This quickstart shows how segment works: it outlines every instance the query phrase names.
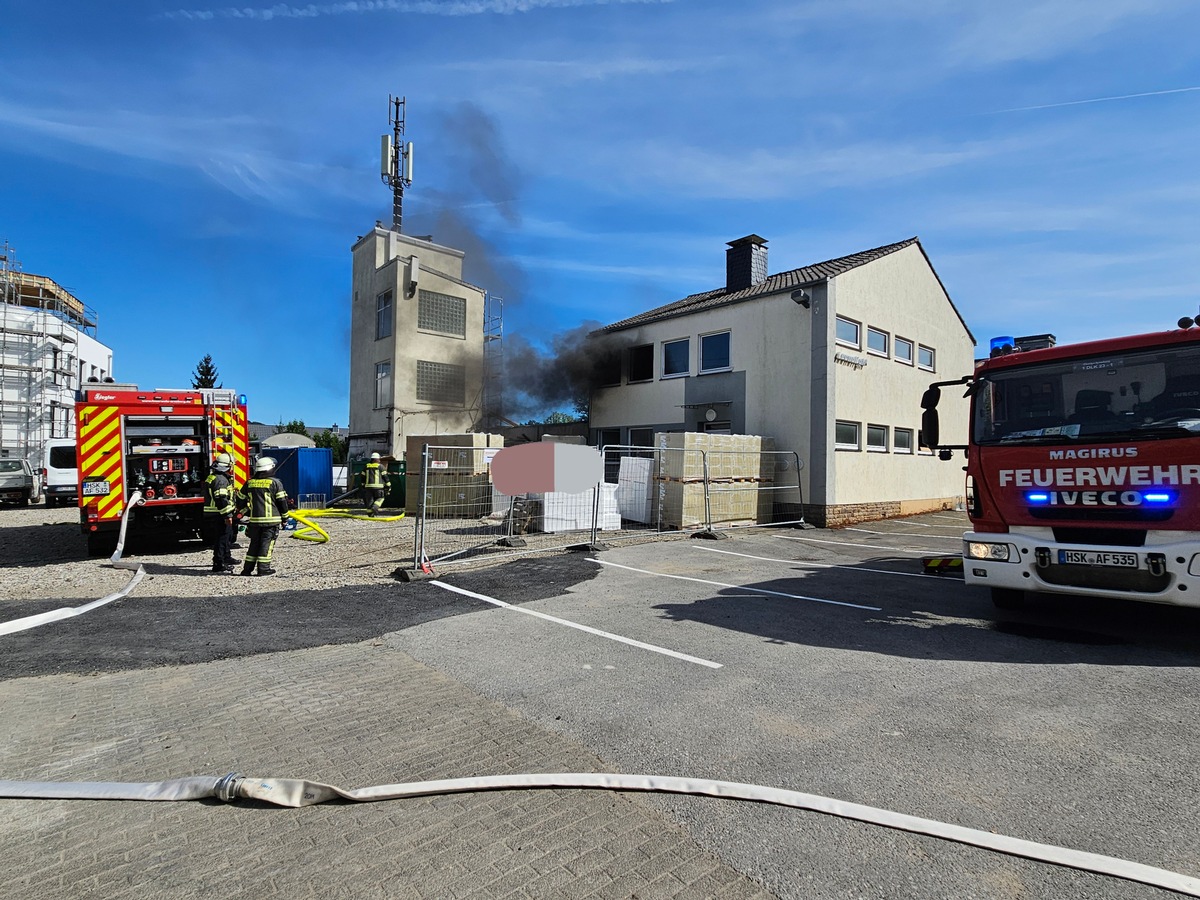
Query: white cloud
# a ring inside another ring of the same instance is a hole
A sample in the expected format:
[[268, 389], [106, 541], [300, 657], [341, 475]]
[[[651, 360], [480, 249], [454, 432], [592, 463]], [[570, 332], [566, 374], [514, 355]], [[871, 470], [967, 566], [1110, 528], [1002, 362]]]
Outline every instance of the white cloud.
[[186, 20], [243, 19], [263, 21], [383, 12], [396, 12], [410, 14], [455, 17], [491, 14], [509, 15], [529, 12], [540, 9], [554, 9], [621, 4], [652, 4], [671, 3], [675, 0], [348, 0], [340, 3], [293, 5], [282, 3], [267, 7], [228, 7], [209, 10], [175, 10], [162, 13], [161, 18]]
[[1184, 0], [1039, 0], [1030, 3], [980, 4], [979, 14], [966, 24], [951, 43], [947, 56], [952, 63], [981, 66], [1020, 60], [1040, 59], [1058, 56], [1071, 49], [1114, 31], [1136, 19], [1147, 20], [1185, 6]]
[[60, 154], [64, 145], [99, 151], [117, 156], [199, 171], [233, 194], [304, 213], [314, 195], [356, 197], [349, 187], [352, 177], [344, 168], [283, 158], [245, 145], [243, 138], [258, 134], [261, 124], [254, 116], [186, 117], [144, 113], [127, 110], [50, 111], [32, 110], [0, 101], [0, 121], [8, 138], [26, 151], [36, 148]]

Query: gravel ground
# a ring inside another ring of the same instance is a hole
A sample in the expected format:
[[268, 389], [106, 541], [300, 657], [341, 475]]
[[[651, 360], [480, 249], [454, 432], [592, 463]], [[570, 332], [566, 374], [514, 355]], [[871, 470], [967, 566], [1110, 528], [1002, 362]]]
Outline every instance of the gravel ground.
[[[177, 665], [365, 640], [453, 615], [465, 615], [488, 605], [453, 595], [420, 581], [408, 583], [395, 576], [399, 569], [411, 569], [414, 521], [328, 517], [318, 520], [331, 537], [326, 544], [297, 539], [284, 531], [273, 553], [277, 576], [243, 577], [211, 574], [211, 551], [198, 542], [126, 549], [123, 560], [140, 563], [147, 574], [128, 596], [86, 614], [6, 636], [0, 662], [0, 679], [59, 673], [90, 674], [165, 665]], [[79, 531], [76, 509], [0, 508], [0, 623], [90, 602], [125, 588], [134, 573], [111, 565], [107, 558], [88, 558], [86, 537]], [[523, 603], [566, 589], [566, 585], [597, 577], [598, 568], [580, 553], [558, 553], [536, 557], [518, 557], [476, 574], [480, 589], [487, 589], [500, 568], [505, 582], [527, 585]], [[239, 560], [245, 552], [245, 537], [234, 553]]]

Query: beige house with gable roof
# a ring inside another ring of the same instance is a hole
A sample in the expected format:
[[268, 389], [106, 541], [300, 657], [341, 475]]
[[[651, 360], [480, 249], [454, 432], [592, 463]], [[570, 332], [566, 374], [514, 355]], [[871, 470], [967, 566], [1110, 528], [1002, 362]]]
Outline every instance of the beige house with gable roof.
[[[921, 395], [931, 382], [956, 379], [973, 371], [975, 339], [949, 296], [917, 237], [768, 276], [766, 240], [754, 234], [728, 243], [725, 287], [690, 296], [601, 328], [595, 333], [618, 339], [622, 345], [619, 379], [614, 365], [608, 384], [592, 394], [590, 423], [592, 443], [650, 445], [656, 432], [705, 431], [770, 436], [778, 448], [797, 451], [803, 463], [800, 479], [805, 518], [816, 525], [836, 525], [957, 506], [963, 495], [962, 465], [943, 461], [918, 445]], [[951, 389], [941, 402], [942, 443], [965, 444], [969, 403]]]

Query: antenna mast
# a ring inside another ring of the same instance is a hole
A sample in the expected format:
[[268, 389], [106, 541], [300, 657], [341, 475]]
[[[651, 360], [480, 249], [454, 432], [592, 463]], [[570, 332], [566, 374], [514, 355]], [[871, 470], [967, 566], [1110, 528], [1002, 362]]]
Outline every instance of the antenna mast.
[[390, 120], [393, 126], [393, 135], [383, 135], [381, 141], [381, 176], [384, 183], [390, 185], [393, 190], [393, 228], [397, 233], [402, 232], [402, 207], [404, 190], [412, 184], [412, 143], [403, 141], [405, 129], [406, 98], [389, 96], [389, 106]]

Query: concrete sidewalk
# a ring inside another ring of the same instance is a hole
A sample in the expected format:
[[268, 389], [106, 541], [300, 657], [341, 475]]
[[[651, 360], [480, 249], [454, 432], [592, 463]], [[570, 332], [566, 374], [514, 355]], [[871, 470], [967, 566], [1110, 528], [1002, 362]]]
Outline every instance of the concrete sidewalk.
[[[769, 898], [771, 894], [698, 847], [688, 834], [634, 795], [597, 791], [546, 790], [485, 792], [366, 804], [328, 805], [292, 810], [242, 804], [0, 800], [0, 894], [23, 898], [213, 897], [658, 898]], [[238, 771], [251, 776], [307, 778], [349, 788], [429, 779], [510, 773], [606, 771], [605, 764], [584, 747], [539, 728], [378, 640], [182, 666], [145, 669], [93, 676], [58, 675], [0, 681], [0, 705], [10, 737], [0, 745], [0, 774], [7, 779], [69, 781], [146, 781]]]

